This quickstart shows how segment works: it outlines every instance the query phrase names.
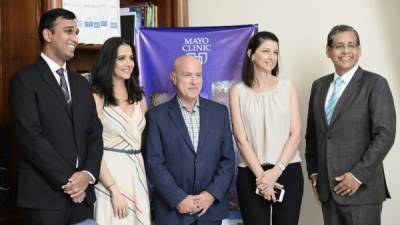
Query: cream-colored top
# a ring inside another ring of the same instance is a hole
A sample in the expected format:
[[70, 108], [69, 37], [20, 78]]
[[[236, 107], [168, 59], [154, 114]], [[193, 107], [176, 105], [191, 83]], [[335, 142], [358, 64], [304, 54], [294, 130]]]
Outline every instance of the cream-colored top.
[[[289, 138], [291, 125], [291, 109], [290, 105], [291, 87], [291, 82], [288, 80], [279, 79], [276, 87], [272, 90], [261, 92], [256, 92], [247, 86], [242, 82], [238, 83], [240, 111], [247, 138], [247, 139], [254, 150], [261, 164], [268, 163], [273, 164], [277, 163], [284, 146]], [[290, 163], [302, 161], [301, 160], [298, 150]], [[239, 165], [241, 167], [247, 167], [246, 163], [241, 158]]]

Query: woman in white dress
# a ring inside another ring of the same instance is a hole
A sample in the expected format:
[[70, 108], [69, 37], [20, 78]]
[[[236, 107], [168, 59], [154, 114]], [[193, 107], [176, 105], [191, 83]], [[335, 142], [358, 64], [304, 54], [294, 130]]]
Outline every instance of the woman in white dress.
[[96, 222], [100, 225], [151, 225], [149, 198], [146, 176], [141, 150], [142, 132], [145, 126], [144, 114], [146, 110], [146, 104], [143, 91], [138, 85], [137, 81], [138, 71], [135, 64], [134, 49], [131, 44], [118, 37], [109, 39], [104, 43], [92, 75], [92, 89], [99, 117], [103, 125], [103, 134], [104, 150], [99, 179], [95, 189], [97, 200], [95, 204], [95, 211], [94, 215]]

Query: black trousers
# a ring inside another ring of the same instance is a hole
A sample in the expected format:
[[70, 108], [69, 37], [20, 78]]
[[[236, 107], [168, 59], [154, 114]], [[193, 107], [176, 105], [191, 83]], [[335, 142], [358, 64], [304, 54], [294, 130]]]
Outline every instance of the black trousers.
[[42, 209], [22, 208], [23, 224], [26, 225], [66, 225], [75, 224], [83, 221], [88, 218], [93, 219], [93, 206], [89, 206], [88, 204], [84, 202], [79, 204], [74, 204], [71, 200], [71, 204], [68, 204], [67, 206], [60, 209]]
[[[237, 186], [238, 199], [244, 225], [269, 225], [272, 218], [272, 225], [297, 225], [298, 223], [303, 192], [303, 175], [300, 163], [292, 163], [288, 165], [283, 173], [279, 178], [277, 182], [284, 185], [285, 192], [283, 201], [274, 203], [266, 200], [262, 197], [255, 194], [256, 184], [256, 178], [249, 168], [243, 168], [239, 167], [238, 171]], [[273, 165], [262, 166], [264, 170], [272, 169]]]

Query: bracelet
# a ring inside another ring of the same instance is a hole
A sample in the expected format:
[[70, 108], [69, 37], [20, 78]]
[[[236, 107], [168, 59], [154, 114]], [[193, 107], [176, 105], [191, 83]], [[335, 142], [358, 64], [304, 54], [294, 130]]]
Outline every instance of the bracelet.
[[107, 191], [108, 190], [117, 183], [114, 182], [110, 184], [111, 185], [106, 186]]
[[282, 162], [279, 162], [275, 165], [278, 166], [279, 169], [283, 172], [284, 171], [286, 167], [285, 166]]

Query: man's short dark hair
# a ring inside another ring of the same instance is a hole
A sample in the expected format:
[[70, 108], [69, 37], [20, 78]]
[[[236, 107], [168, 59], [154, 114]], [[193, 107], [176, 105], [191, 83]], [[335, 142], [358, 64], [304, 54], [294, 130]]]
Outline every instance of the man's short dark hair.
[[333, 27], [329, 33], [327, 39], [327, 47], [333, 47], [334, 36], [338, 33], [349, 31], [352, 31], [355, 35], [357, 40], [357, 46], [360, 46], [360, 39], [358, 33], [353, 27], [346, 25], [337, 25]]
[[39, 38], [42, 46], [44, 44], [43, 31], [44, 29], [48, 29], [51, 30], [54, 26], [54, 22], [59, 18], [67, 19], [68, 20], [72, 20], [76, 19], [76, 17], [74, 13], [68, 10], [60, 8], [56, 8], [48, 11], [43, 14], [40, 20], [38, 32], [39, 32]]

